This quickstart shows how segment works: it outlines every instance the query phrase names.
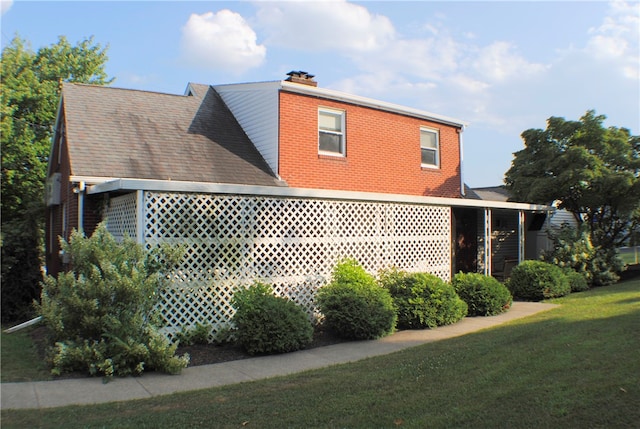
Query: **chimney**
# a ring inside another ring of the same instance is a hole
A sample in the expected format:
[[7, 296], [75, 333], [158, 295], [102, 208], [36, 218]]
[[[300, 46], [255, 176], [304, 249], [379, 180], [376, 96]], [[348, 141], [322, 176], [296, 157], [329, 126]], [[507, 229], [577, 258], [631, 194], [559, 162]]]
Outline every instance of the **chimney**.
[[315, 76], [304, 71], [291, 71], [286, 75], [290, 76], [285, 80], [291, 82], [301, 84], [317, 87], [318, 83], [313, 79]]

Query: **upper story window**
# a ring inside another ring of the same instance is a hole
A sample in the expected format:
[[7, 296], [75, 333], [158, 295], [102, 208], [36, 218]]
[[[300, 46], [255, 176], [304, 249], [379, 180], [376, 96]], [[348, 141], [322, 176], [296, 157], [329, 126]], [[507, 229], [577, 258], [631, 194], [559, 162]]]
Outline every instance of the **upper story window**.
[[319, 149], [319, 154], [345, 156], [345, 137], [344, 133], [345, 123], [345, 112], [341, 110], [336, 110], [321, 108], [318, 111]]
[[439, 161], [439, 134], [437, 130], [426, 128], [421, 128], [420, 131], [421, 157], [421, 165], [424, 167], [438, 168], [440, 164]]

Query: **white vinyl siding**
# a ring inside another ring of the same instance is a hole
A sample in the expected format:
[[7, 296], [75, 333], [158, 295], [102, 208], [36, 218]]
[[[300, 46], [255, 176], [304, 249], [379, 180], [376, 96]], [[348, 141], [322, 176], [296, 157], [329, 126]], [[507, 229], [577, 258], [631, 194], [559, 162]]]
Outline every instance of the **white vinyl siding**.
[[280, 82], [267, 82], [256, 84], [237, 84], [214, 86], [249, 138], [253, 143], [274, 173], [278, 174], [278, 98]]

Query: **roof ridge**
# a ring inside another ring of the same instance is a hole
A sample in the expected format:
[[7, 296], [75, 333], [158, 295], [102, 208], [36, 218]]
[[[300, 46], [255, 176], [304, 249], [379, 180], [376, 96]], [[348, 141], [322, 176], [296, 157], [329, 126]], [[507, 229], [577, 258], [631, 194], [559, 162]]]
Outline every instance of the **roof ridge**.
[[184, 94], [177, 94], [165, 92], [148, 90], [143, 89], [129, 88], [113, 86], [105, 85], [100, 85], [87, 83], [71, 82], [63, 82], [63, 87], [68, 86], [75, 86], [90, 87], [98, 89], [104, 89], [133, 92], [153, 94], [170, 96], [183, 97], [188, 97]]

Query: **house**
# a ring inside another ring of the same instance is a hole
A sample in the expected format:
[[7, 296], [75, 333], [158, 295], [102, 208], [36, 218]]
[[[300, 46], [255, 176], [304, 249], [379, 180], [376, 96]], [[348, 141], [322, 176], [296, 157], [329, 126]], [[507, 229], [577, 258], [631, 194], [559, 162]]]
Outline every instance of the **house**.
[[311, 74], [299, 71], [280, 81], [217, 85], [189, 84], [184, 96], [69, 83], [63, 85], [49, 165], [47, 188], [47, 266], [51, 275], [68, 268], [68, 258], [60, 252], [58, 237], [68, 238], [74, 228], [89, 234], [105, 218], [109, 231], [117, 237], [130, 236], [150, 248], [164, 241], [185, 246], [186, 252], [182, 266], [173, 273], [173, 285], [164, 295], [162, 312], [171, 330], [201, 321], [223, 326], [233, 312], [229, 301], [237, 286], [261, 279], [272, 283], [278, 293], [293, 299], [314, 313], [314, 291], [326, 283], [336, 262], [343, 257], [356, 257], [370, 273], [392, 265], [410, 271], [429, 271], [446, 280], [459, 270], [491, 272], [497, 242], [493, 238], [492, 213], [510, 213], [514, 218], [518, 260], [525, 259], [525, 227], [552, 209], [547, 206], [467, 198], [463, 180], [463, 132], [467, 123], [454, 118], [319, 87]]

